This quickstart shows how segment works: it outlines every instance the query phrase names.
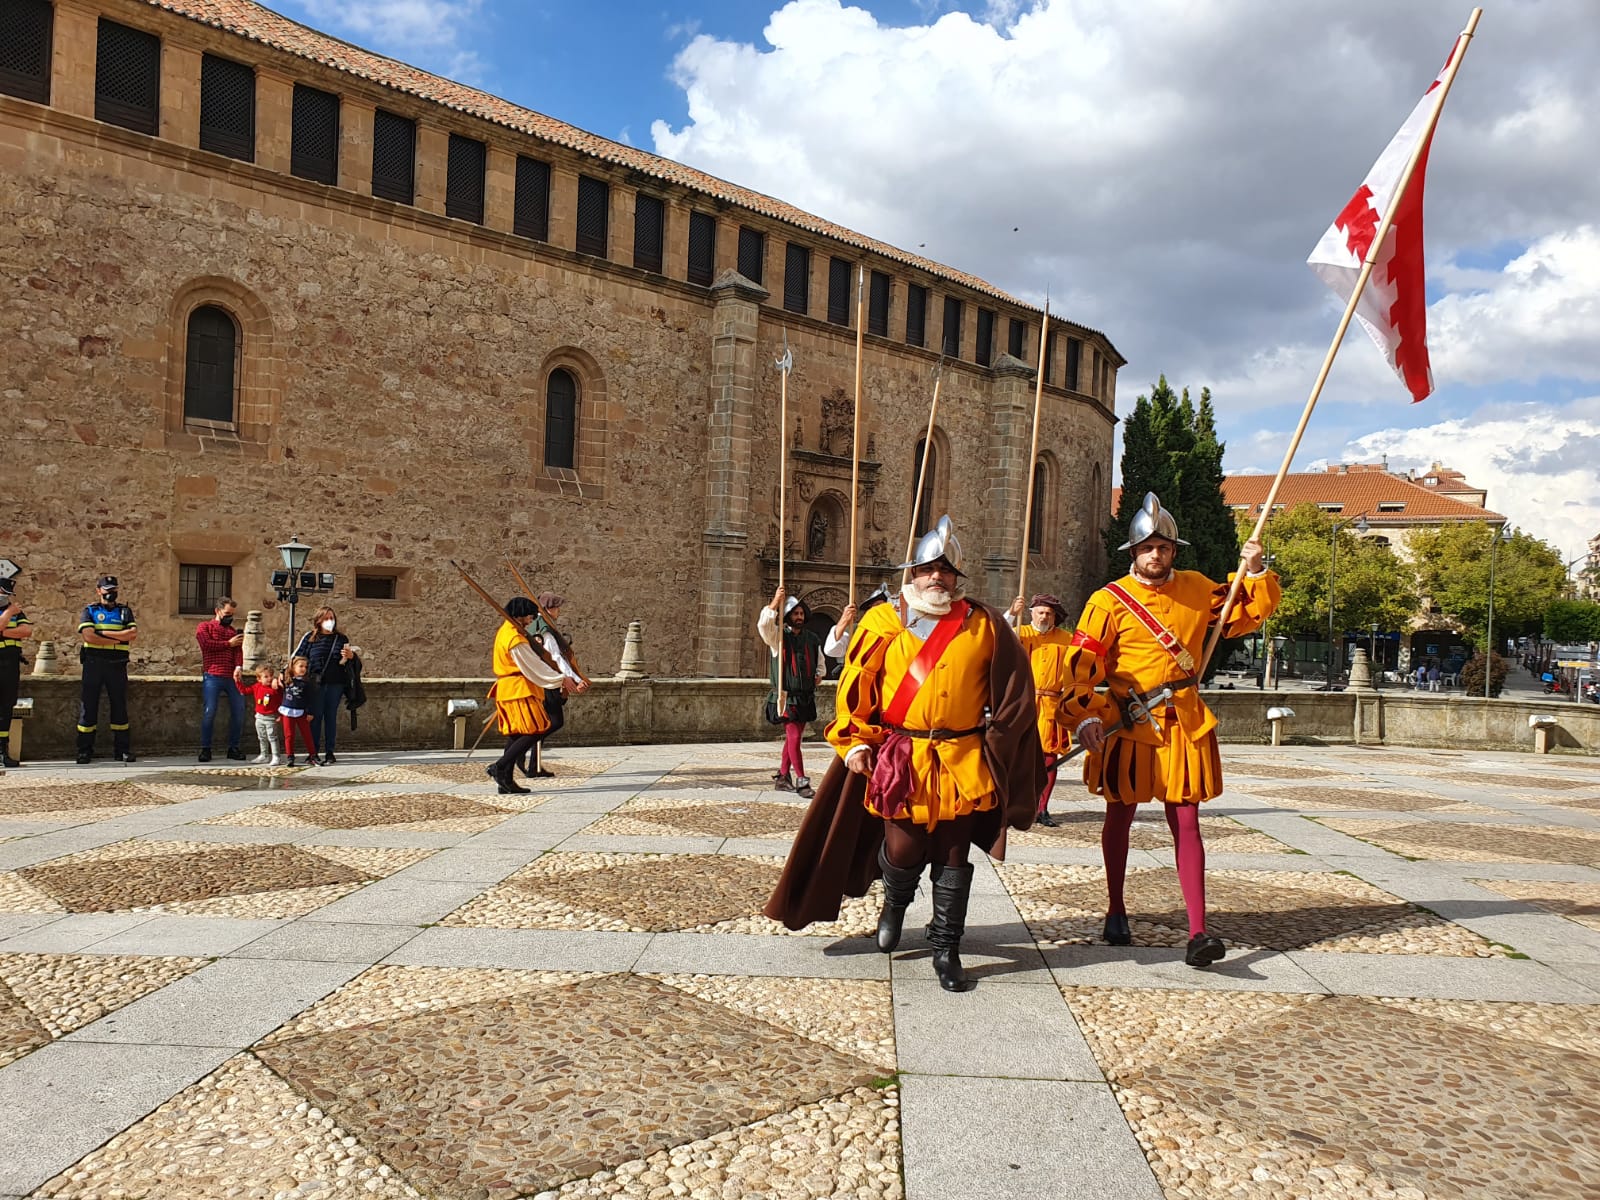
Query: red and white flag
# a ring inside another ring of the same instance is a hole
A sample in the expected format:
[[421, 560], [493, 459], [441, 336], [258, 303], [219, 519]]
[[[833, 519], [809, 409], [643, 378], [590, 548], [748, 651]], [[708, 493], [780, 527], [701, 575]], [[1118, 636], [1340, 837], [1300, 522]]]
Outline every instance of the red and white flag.
[[1347, 303], [1385, 213], [1392, 204], [1404, 170], [1419, 142], [1423, 144], [1417, 165], [1376, 258], [1374, 268], [1355, 314], [1417, 402], [1434, 390], [1426, 340], [1426, 304], [1423, 229], [1424, 182], [1432, 134], [1429, 124], [1435, 96], [1466, 39], [1459, 39], [1443, 69], [1366, 176], [1363, 183], [1319, 241], [1307, 261], [1318, 277]]

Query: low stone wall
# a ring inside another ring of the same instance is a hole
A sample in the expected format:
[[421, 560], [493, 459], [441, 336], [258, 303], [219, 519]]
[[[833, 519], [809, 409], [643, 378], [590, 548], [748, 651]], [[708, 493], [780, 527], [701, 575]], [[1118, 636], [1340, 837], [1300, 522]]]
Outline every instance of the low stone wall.
[[[1600, 755], [1600, 706], [1562, 701], [1486, 700], [1408, 692], [1279, 693], [1250, 690], [1207, 690], [1206, 701], [1218, 715], [1222, 741], [1261, 744], [1271, 740], [1265, 709], [1280, 705], [1295, 710], [1283, 732], [1292, 744], [1369, 744], [1532, 751], [1529, 715], [1555, 715], [1554, 745], [1561, 752]], [[555, 743], [569, 746], [777, 739], [778, 733], [761, 715], [769, 687], [764, 681], [731, 679], [645, 680], [599, 682], [567, 705], [568, 722]], [[452, 746], [453, 727], [445, 712], [448, 699], [483, 699], [490, 682], [485, 679], [374, 679], [365, 681], [369, 699], [352, 732], [348, 713], [341, 714], [338, 744], [341, 749], [440, 749]], [[197, 749], [201, 693], [199, 677], [137, 677], [130, 681], [130, 711], [134, 748], [137, 753], [188, 753]], [[24, 723], [23, 754], [29, 760], [70, 758], [73, 754], [79, 690], [76, 676], [24, 676], [21, 695], [34, 699], [34, 715]], [[817, 693], [818, 719], [810, 731], [817, 735], [833, 714], [833, 687], [827, 684]], [[111, 751], [103, 704], [97, 748], [103, 756]], [[247, 713], [244, 746], [254, 755], [254, 732]], [[483, 715], [468, 718], [468, 741], [477, 736]], [[225, 744], [226, 710], [221, 711], [215, 744]]]

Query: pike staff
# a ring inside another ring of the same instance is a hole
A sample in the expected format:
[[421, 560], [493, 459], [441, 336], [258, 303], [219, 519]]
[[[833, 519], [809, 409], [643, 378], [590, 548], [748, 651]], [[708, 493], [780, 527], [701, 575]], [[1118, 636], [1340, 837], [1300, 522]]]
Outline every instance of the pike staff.
[[1021, 560], [1018, 595], [1026, 597], [1026, 583], [1029, 565], [1029, 550], [1034, 496], [1038, 473], [1035, 467], [1037, 461], [1040, 419], [1045, 372], [1045, 359], [1049, 320], [1049, 300], [1047, 294], [1041, 325], [1030, 451], [1027, 463], [1028, 484], [1026, 492], [1020, 560]]
[[[1418, 165], [1426, 157], [1442, 108], [1482, 13], [1482, 8], [1474, 8], [1453, 49], [1449, 64], [1430, 90], [1437, 93], [1420, 135], [1412, 148], [1391, 199], [1362, 260], [1362, 265], [1299, 421], [1287, 447], [1282, 463], [1264, 500], [1250, 540], [1258, 540], [1271, 513], [1280, 488], [1291, 465], [1337, 353], [1375, 267]], [[1207, 640], [1195, 674], [1202, 679], [1221, 637], [1244, 576], [1242, 567], [1236, 571], [1218, 619]]]
[[849, 549], [848, 602], [854, 603], [856, 596], [859, 484], [861, 432], [862, 384], [865, 321], [865, 269], [863, 264], [858, 266], [857, 322], [853, 432], [852, 436], [851, 521]]
[[579, 664], [570, 643], [557, 632], [555, 624], [520, 573], [519, 569], [509, 558], [504, 563], [525, 595], [535, 606], [536, 614], [556, 639], [568, 662], [586, 686], [591, 683]]
[[[793, 364], [792, 352], [788, 345], [785, 327], [784, 334], [784, 353], [774, 362], [780, 373], [780, 422], [777, 442], [779, 463], [778, 534], [777, 539], [778, 573], [778, 589], [783, 591], [785, 584], [786, 546], [787, 434], [787, 387]], [[780, 648], [778, 678], [778, 713], [787, 711], [782, 654]], [[786, 626], [786, 612], [780, 611], [778, 615], [780, 644], [781, 648], [783, 630]]]
[[926, 434], [914, 492], [912, 498], [912, 510], [906, 550], [903, 561], [909, 561], [914, 551], [918, 534], [919, 512], [919, 499], [923, 489], [928, 486], [927, 474], [933, 446], [933, 439], [938, 409], [942, 376], [946, 355], [942, 352], [933, 372], [934, 385]]
[[[502, 606], [496, 601], [454, 560], [450, 560], [450, 566], [457, 570], [462, 578], [474, 592], [494, 609], [507, 623], [512, 621]], [[469, 760], [481, 743], [496, 715], [495, 707], [491, 704], [490, 710], [483, 723], [478, 736], [466, 753], [465, 758]], [[553, 670], [558, 669], [542, 647], [525, 638], [533, 651]]]

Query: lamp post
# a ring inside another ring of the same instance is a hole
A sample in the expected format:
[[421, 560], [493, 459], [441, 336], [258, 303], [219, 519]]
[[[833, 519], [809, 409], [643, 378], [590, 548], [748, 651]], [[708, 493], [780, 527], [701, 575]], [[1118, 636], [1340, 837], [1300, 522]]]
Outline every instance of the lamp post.
[[1509, 542], [1512, 535], [1508, 524], [1502, 524], [1495, 528], [1491, 538], [1491, 552], [1488, 591], [1488, 602], [1485, 659], [1484, 699], [1490, 698], [1492, 689], [1492, 667], [1494, 651], [1493, 631], [1495, 576], [1498, 545], [1503, 541]]
[[1376, 642], [1379, 626], [1377, 622], [1370, 622], [1369, 656], [1375, 669], [1378, 673], [1375, 679], [1375, 685], [1382, 680], [1382, 665], [1377, 663], [1376, 652]]
[[288, 603], [290, 610], [289, 634], [286, 655], [292, 655], [295, 644], [295, 623], [301, 573], [313, 548], [301, 542], [296, 534], [290, 542], [278, 546], [287, 578], [284, 586], [279, 587], [279, 597]]
[[1342, 647], [1335, 648], [1336, 569], [1337, 533], [1346, 526], [1353, 523], [1357, 534], [1365, 535], [1369, 528], [1365, 518], [1367, 514], [1363, 513], [1354, 518], [1333, 522], [1330, 529], [1330, 570], [1328, 676], [1324, 690], [1332, 691], [1335, 672], [1342, 656]]
[[1274, 691], [1278, 686], [1283, 652], [1290, 638], [1284, 635], [1274, 635], [1270, 641], [1270, 649], [1268, 655], [1268, 667], [1271, 678], [1270, 685]]

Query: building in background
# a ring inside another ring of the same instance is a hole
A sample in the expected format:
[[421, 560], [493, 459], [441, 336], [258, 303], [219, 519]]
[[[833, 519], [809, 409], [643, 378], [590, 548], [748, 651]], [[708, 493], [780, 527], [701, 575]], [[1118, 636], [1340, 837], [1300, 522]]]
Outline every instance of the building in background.
[[[1037, 476], [1030, 580], [1077, 605], [1101, 576], [1119, 353], [1101, 331], [1052, 318], [1039, 458], [1028, 460], [1041, 312], [971, 274], [910, 254], [777, 200], [320, 34], [245, 0], [7, 0], [0, 10], [0, 391], [6, 397], [8, 489], [0, 515], [0, 552], [24, 563], [30, 614], [41, 637], [69, 639], [97, 574], [116, 573], [141, 622], [136, 670], [194, 669], [193, 624], [226, 592], [246, 608], [274, 608], [275, 547], [296, 535], [314, 548], [307, 569], [335, 575], [330, 601], [381, 675], [481, 675], [494, 618], [456, 579], [455, 559], [503, 597], [514, 591], [503, 558], [567, 599], [565, 618], [594, 673], [615, 665], [628, 620], [643, 620], [654, 674], [737, 675], [765, 671], [752, 627], [785, 555], [790, 586], [825, 620], [846, 602], [858, 278], [864, 283], [865, 353], [858, 539], [865, 593], [900, 560], [915, 503], [921, 525], [952, 512], [975, 593], [1000, 603], [1015, 591], [1028, 478]], [[935, 363], [947, 362], [929, 477], [917, 477]], [[789, 423], [780, 429], [778, 355], [793, 349]], [[789, 493], [779, 528], [779, 455], [788, 456]], [[267, 615], [273, 646], [285, 631], [281, 608]]]

